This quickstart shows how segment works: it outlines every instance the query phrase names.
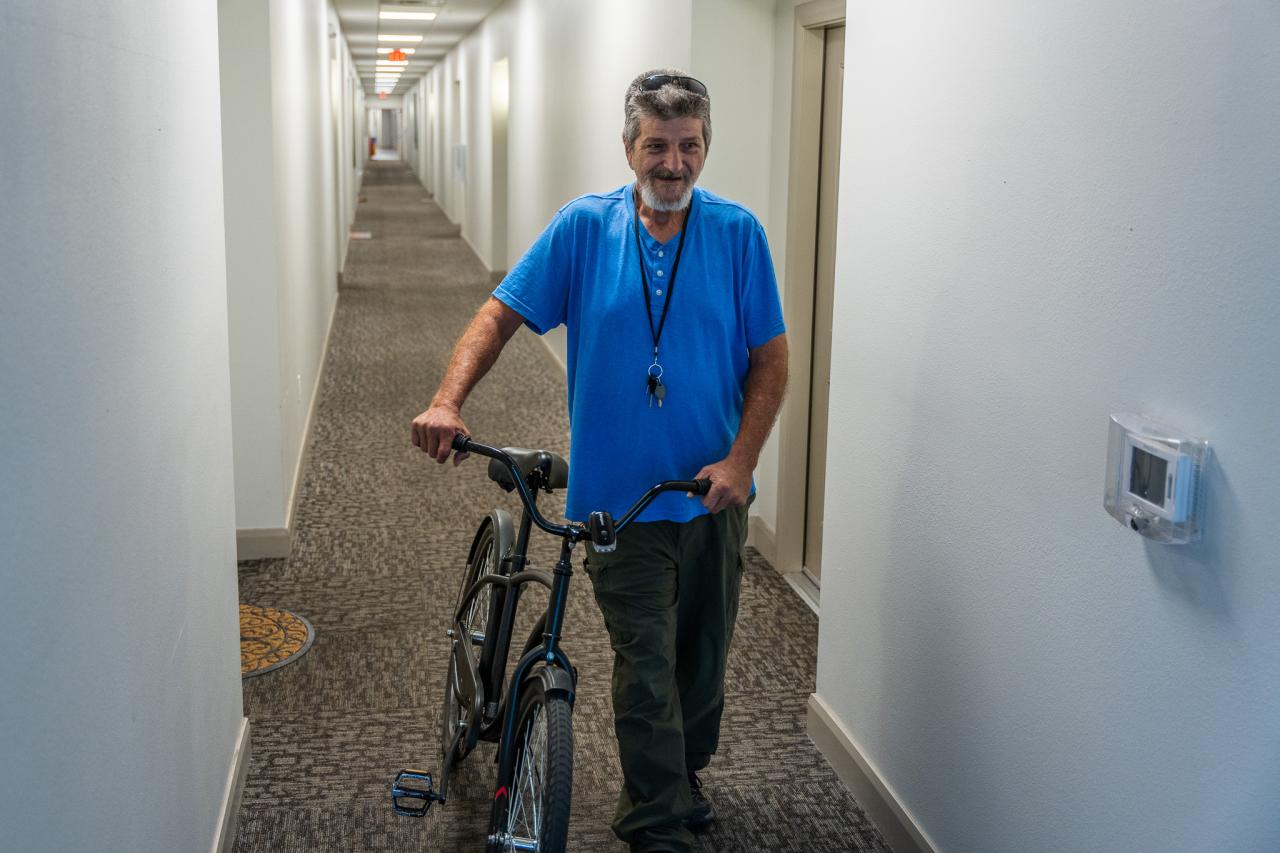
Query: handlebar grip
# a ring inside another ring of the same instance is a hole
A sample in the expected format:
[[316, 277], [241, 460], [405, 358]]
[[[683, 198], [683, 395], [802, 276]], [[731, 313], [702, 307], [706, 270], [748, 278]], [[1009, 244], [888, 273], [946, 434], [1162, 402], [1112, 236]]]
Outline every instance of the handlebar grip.
[[681, 491], [701, 496], [707, 494], [711, 486], [711, 479], [699, 479], [688, 481], [670, 481], [659, 486], [664, 490], [671, 491]]
[[462, 433], [456, 433], [452, 441], [452, 450], [459, 452], [467, 452], [470, 441], [470, 437]]

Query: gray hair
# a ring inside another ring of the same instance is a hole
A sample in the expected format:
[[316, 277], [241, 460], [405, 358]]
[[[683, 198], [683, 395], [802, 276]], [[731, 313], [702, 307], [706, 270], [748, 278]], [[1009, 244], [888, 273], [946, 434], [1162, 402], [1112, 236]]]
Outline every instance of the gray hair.
[[625, 98], [623, 140], [629, 152], [640, 134], [640, 122], [643, 117], [664, 120], [683, 118], [701, 119], [704, 145], [709, 149], [711, 139], [710, 98], [696, 94], [673, 83], [667, 83], [657, 90], [647, 91], [641, 88], [642, 81], [653, 75], [689, 76], [682, 71], [671, 69], [655, 69], [647, 71], [635, 78], [628, 87]]

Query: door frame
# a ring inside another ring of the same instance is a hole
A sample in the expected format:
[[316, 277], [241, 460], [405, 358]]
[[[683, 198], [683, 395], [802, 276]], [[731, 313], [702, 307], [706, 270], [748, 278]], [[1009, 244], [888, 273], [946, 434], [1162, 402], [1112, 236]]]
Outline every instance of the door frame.
[[782, 573], [798, 573], [803, 569], [811, 386], [815, 264], [817, 233], [825, 28], [846, 23], [846, 0], [813, 0], [795, 7], [790, 158], [788, 180], [784, 315], [789, 318], [788, 333], [792, 377], [787, 397], [779, 418], [779, 477], [773, 565]]

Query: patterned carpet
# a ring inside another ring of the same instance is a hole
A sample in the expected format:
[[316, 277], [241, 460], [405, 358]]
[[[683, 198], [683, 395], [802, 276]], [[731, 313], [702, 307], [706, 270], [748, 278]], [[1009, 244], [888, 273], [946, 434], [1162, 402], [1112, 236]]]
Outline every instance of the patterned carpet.
[[[351, 244], [317, 408], [311, 451], [301, 485], [292, 557], [240, 563], [242, 601], [293, 610], [315, 625], [315, 644], [301, 661], [244, 683], [245, 711], [252, 721], [252, 755], [235, 848], [239, 851], [471, 851], [482, 849], [488, 816], [493, 747], [485, 744], [453, 776], [448, 804], [417, 820], [392, 815], [387, 789], [396, 771], [405, 766], [437, 770], [446, 624], [473, 529], [491, 505], [503, 505], [516, 517], [517, 503], [486, 478], [481, 462], [439, 467], [410, 445], [408, 425], [432, 395], [458, 334], [490, 289], [489, 275], [412, 174], [398, 162], [369, 163], [355, 229], [372, 232], [372, 239]], [[878, 851], [889, 849], [805, 734], [806, 698], [814, 688], [817, 620], [783, 580], [752, 550], [730, 664], [721, 751], [702, 778], [720, 819], [698, 842], [702, 851]], [[571, 851], [625, 851], [608, 830], [620, 778], [609, 701], [611, 652], [584, 573], [573, 578], [564, 646], [581, 673], [574, 719], [576, 747]], [[540, 341], [522, 329], [466, 405], [464, 417], [476, 438], [494, 444], [545, 448], [568, 455], [564, 379]], [[536, 535], [531, 557], [544, 567], [555, 560], [555, 541]], [[526, 624], [542, 600], [529, 593], [522, 602]], [[557, 495], [543, 511], [564, 508]]]

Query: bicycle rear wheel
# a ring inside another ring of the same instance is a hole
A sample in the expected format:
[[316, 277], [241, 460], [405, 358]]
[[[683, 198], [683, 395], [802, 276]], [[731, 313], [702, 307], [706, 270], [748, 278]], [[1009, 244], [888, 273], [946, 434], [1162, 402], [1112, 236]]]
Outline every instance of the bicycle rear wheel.
[[[465, 597], [473, 585], [483, 576], [496, 571], [500, 560], [498, 539], [493, 524], [486, 524], [478, 535], [473, 552], [473, 558], [464, 575], [454, 612], [462, 608], [460, 621], [461, 633], [454, 638], [454, 642], [470, 642], [478, 650], [484, 642], [494, 607], [493, 585], [486, 585], [464, 605]], [[468, 698], [460, 696], [457, 690], [458, 679], [456, 655], [451, 650], [447, 670], [442, 713], [441, 750], [446, 756], [459, 728], [467, 724], [471, 713]], [[459, 758], [465, 757], [474, 745], [476, 736], [467, 736], [461, 745]]]
[[518, 723], [515, 731], [516, 749], [511, 787], [508, 797], [495, 797], [492, 825], [499, 828], [499, 836], [490, 842], [489, 851], [537, 850], [541, 853], [561, 853], [565, 850], [571, 804], [573, 757], [572, 710], [567, 697], [560, 693], [546, 694], [540, 678], [530, 680], [520, 703]]

